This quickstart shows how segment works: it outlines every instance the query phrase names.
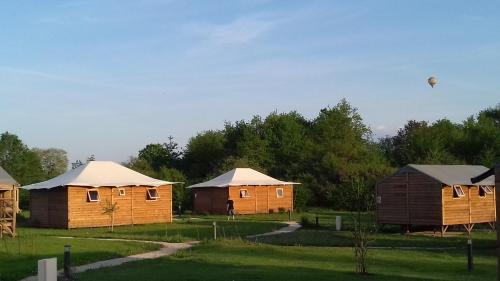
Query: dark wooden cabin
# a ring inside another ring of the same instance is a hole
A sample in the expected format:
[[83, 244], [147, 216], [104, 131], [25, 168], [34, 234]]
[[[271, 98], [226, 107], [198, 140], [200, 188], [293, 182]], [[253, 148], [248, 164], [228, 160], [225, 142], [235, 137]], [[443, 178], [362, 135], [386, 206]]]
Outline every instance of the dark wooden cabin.
[[472, 183], [471, 178], [487, 171], [487, 167], [474, 165], [418, 165], [410, 164], [382, 181], [376, 187], [377, 220], [379, 224], [396, 224], [408, 228], [412, 225], [437, 226], [443, 234], [450, 225], [462, 225], [470, 232], [476, 223], [489, 223], [492, 227], [496, 219], [496, 205], [494, 176], [490, 176], [477, 183]]
[[16, 236], [16, 215], [19, 209], [19, 202], [18, 183], [0, 166], [0, 238], [5, 234], [14, 237]]
[[172, 222], [172, 183], [151, 178], [129, 169], [113, 162], [103, 161], [92, 161], [86, 164], [48, 181], [23, 187], [30, 191], [30, 220], [33, 225], [41, 227], [64, 228], [99, 227], [111, 225], [110, 215], [104, 213], [104, 209], [115, 203], [118, 208], [112, 214], [113, 225], [125, 225], [159, 223]]
[[249, 168], [236, 168], [211, 180], [188, 187], [192, 189], [193, 195], [193, 212], [201, 214], [225, 214], [227, 211], [227, 200], [233, 200], [236, 214], [245, 214], [268, 213], [293, 210], [293, 185], [298, 183], [280, 181]]

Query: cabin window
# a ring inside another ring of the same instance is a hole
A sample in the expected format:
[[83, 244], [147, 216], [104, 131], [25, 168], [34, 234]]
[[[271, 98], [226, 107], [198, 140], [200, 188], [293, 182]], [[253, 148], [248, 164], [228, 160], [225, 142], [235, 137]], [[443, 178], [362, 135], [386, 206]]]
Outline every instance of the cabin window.
[[119, 188], [118, 191], [119, 196], [123, 197], [124, 195], [125, 197], [126, 192], [125, 194], [125, 189], [123, 188]]
[[277, 188], [276, 190], [276, 194], [277, 198], [282, 198], [284, 197], [284, 193], [283, 188]]
[[485, 197], [487, 193], [488, 194], [492, 194], [493, 193], [492, 189], [488, 186], [479, 186], [479, 196], [481, 197]]
[[377, 204], [381, 204], [382, 203], [382, 199], [381, 196], [377, 196], [376, 199]]
[[158, 200], [156, 199], [160, 198], [158, 192], [156, 188], [148, 188], [147, 191], [147, 200]]
[[249, 193], [247, 189], [240, 189], [240, 198], [248, 198], [250, 197]]
[[456, 198], [457, 199], [462, 197], [466, 195], [464, 193], [461, 186], [459, 185], [454, 185], [453, 188], [453, 198]]
[[87, 198], [88, 202], [98, 202], [99, 200], [99, 191], [97, 189], [87, 190]]

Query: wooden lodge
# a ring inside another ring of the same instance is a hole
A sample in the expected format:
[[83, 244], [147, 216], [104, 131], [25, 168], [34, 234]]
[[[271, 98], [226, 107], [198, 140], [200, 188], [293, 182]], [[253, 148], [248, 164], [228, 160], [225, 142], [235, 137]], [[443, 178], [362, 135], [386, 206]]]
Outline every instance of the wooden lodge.
[[[172, 183], [151, 178], [113, 162], [103, 161], [93, 161], [47, 181], [23, 187], [30, 191], [30, 220], [32, 225], [41, 227], [64, 228], [99, 227], [111, 225], [111, 219], [114, 225], [125, 225], [159, 223], [172, 222]], [[104, 210], [116, 204], [115, 211], [107, 214]]]
[[410, 164], [385, 179], [376, 186], [376, 196], [377, 218], [378, 224], [399, 224], [408, 230], [411, 225], [437, 226], [443, 234], [450, 225], [463, 225], [469, 233], [475, 224], [488, 223], [493, 227], [496, 220], [496, 205], [494, 176], [490, 176], [476, 183], [471, 183], [471, 178], [487, 171], [487, 167], [471, 165], [418, 165]]
[[5, 234], [14, 237], [16, 236], [16, 215], [19, 209], [19, 201], [18, 184], [4, 169], [0, 167], [0, 238]]
[[233, 200], [234, 204], [234, 210], [236, 214], [245, 214], [268, 213], [293, 210], [293, 185], [298, 183], [280, 181], [249, 168], [236, 168], [211, 180], [188, 187], [192, 189], [193, 195], [193, 212], [200, 214], [223, 214], [227, 213], [227, 200]]

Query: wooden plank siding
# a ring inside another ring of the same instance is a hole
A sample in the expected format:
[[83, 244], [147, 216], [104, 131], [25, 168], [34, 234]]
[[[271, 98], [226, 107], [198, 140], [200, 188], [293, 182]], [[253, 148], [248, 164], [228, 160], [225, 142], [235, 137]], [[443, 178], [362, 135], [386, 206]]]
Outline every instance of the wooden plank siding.
[[376, 186], [376, 190], [377, 202], [376, 207], [378, 223], [383, 224], [418, 225], [437, 226], [482, 223], [492, 222], [496, 220], [495, 193], [486, 195], [481, 198], [478, 186], [461, 186], [465, 196], [458, 198], [453, 198], [453, 188], [444, 184], [425, 174], [418, 171], [412, 171], [404, 170], [390, 176]]
[[421, 173], [405, 173], [396, 173], [376, 186], [376, 196], [380, 203], [377, 203], [377, 219], [380, 224], [404, 224], [427, 225], [441, 225], [441, 191], [439, 182]]
[[42, 227], [46, 227], [67, 228], [68, 226], [67, 201], [67, 189], [61, 187], [45, 190], [30, 190], [30, 220], [32, 225]]
[[[204, 214], [226, 214], [226, 205], [228, 198], [234, 201], [235, 214], [245, 214], [268, 213], [277, 212], [281, 209], [286, 211], [293, 210], [293, 185], [286, 185], [282, 186], [232, 186], [228, 188], [210, 187], [193, 188], [193, 208], [195, 213]], [[248, 192], [249, 198], [240, 198], [240, 190], [245, 188]], [[283, 188], [283, 197], [278, 199], [276, 192], [277, 188]]]
[[193, 209], [195, 213], [202, 214], [225, 214], [227, 211], [226, 203], [228, 199], [228, 188], [208, 187], [204, 187], [200, 188], [193, 189]]
[[[164, 185], [157, 188], [159, 196], [158, 200], [147, 200], [147, 187], [143, 186], [123, 187], [100, 187], [96, 188], [99, 192], [99, 202], [89, 202], [87, 196], [87, 191], [91, 188], [73, 186], [63, 187], [44, 190], [30, 190], [30, 217], [33, 225], [43, 227], [66, 228], [95, 227], [110, 226], [110, 219], [109, 215], [103, 213], [103, 208], [107, 205], [106, 201], [116, 203], [118, 208], [114, 215], [114, 225], [146, 224], [172, 222], [172, 189], [171, 185]], [[126, 191], [124, 196], [119, 196], [119, 189], [123, 188]]]
[[[461, 186], [465, 196], [458, 198], [453, 198], [453, 188], [450, 186], [445, 186], [442, 193], [444, 205], [443, 209], [444, 213], [443, 221], [443, 225], [467, 224], [472, 223], [486, 223], [495, 221], [495, 202], [493, 194], [486, 194], [484, 198], [479, 196], [479, 186]], [[471, 217], [469, 222], [469, 192], [470, 194], [470, 209]]]

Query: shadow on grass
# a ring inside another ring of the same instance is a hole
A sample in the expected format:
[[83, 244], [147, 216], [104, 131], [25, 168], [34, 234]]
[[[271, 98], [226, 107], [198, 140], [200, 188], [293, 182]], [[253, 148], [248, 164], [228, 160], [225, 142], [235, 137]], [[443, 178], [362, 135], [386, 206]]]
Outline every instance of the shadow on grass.
[[391, 250], [377, 250], [371, 251], [369, 261], [369, 271], [373, 273], [364, 277], [353, 273], [354, 264], [352, 250], [348, 248], [284, 247], [280, 247], [268, 245], [260, 245], [242, 241], [220, 241], [206, 243], [174, 255], [156, 260], [141, 261], [118, 267], [87, 272], [79, 275], [79, 280], [185, 280], [328, 280], [469, 280], [490, 280], [495, 277], [495, 260], [491, 258], [479, 258], [476, 264], [477, 268], [474, 272], [469, 274], [466, 270], [465, 261], [446, 254], [414, 251], [406, 252]]

